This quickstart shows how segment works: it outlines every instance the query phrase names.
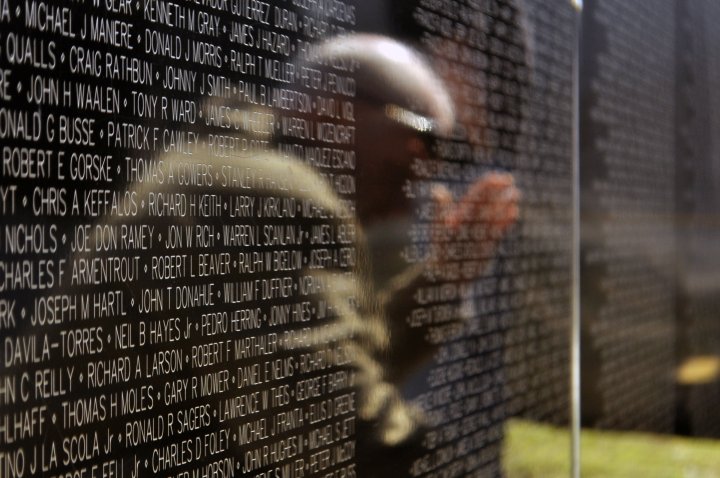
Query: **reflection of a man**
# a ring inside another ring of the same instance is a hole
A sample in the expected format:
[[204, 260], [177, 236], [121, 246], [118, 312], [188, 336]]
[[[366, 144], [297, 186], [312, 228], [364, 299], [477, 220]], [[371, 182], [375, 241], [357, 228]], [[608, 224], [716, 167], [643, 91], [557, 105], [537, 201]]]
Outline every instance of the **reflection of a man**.
[[[401, 43], [382, 36], [357, 35], [337, 39], [324, 45], [323, 51], [330, 57], [345, 56], [357, 59], [361, 67], [358, 73], [357, 126], [358, 169], [357, 218], [367, 245], [369, 283], [360, 286], [368, 290], [381, 319], [381, 326], [388, 339], [376, 345], [372, 355], [376, 369], [362, 391], [360, 415], [367, 427], [361, 427], [358, 439], [361, 452], [361, 473], [378, 474], [405, 473], [410, 462], [421, 454], [423, 414], [409, 404], [404, 395], [412, 395], [412, 388], [426, 389], [422, 377], [438, 348], [426, 341], [427, 327], [411, 327], [407, 320], [414, 307], [418, 291], [451, 276], [461, 265], [451, 256], [453, 247], [468, 242], [468, 230], [482, 228], [485, 237], [472, 245], [478, 257], [491, 257], [497, 242], [518, 217], [519, 193], [510, 174], [491, 172], [476, 178], [463, 178], [463, 191], [456, 200], [448, 187], [458, 186], [437, 181], [427, 199], [412, 197], [413, 163], [433, 158], [432, 138], [451, 138], [457, 125], [452, 100], [445, 84], [422, 57]], [[432, 218], [424, 224], [431, 230], [423, 259], [410, 265], [402, 256], [411, 242], [409, 233], [420, 221], [416, 211], [429, 204]], [[485, 263], [464, 269], [464, 281], [472, 281], [484, 273]], [[371, 463], [381, 459], [385, 451], [395, 464], [381, 472]], [[459, 315], [452, 319], [462, 324], [463, 317]]]

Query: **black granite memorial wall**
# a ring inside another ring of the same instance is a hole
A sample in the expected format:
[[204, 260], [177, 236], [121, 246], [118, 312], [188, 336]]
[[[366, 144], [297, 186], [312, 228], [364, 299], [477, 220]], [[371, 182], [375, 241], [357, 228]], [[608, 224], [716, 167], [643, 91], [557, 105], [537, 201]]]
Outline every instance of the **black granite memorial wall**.
[[582, 412], [585, 426], [718, 437], [718, 416], [712, 409], [718, 394], [717, 266], [718, 262], [716, 116], [717, 65], [712, 53], [718, 41], [713, 22], [719, 13], [712, 2], [661, 1], [645, 3], [590, 1], [583, 3], [579, 109], [582, 230]]
[[568, 418], [572, 181], [574, 8], [567, 2], [464, 0], [401, 2], [210, 0], [83, 0], [60, 2], [0, 0], [0, 337], [0, 476], [115, 477], [493, 476], [501, 474], [505, 423], [513, 415], [564, 425]]

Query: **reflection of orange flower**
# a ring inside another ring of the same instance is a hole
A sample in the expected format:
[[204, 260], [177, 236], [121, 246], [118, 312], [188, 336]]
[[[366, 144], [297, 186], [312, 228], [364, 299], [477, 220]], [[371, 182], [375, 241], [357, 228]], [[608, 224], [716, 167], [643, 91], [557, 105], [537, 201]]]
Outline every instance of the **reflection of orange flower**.
[[717, 380], [720, 375], [720, 357], [709, 355], [703, 356], [694, 356], [687, 359], [677, 368], [676, 375], [676, 379], [679, 384], [686, 385], [693, 385], [709, 383]]

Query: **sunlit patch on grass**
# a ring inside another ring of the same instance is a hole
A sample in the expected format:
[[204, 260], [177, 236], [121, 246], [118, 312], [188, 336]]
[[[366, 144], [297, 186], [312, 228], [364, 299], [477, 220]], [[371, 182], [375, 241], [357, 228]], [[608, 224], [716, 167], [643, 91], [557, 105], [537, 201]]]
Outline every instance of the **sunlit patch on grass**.
[[[617, 477], [622, 478], [650, 477], [657, 478], [689, 478], [693, 477], [720, 478], [720, 440], [698, 439], [646, 433], [583, 430], [581, 444], [582, 457], [581, 468], [583, 478]], [[508, 478], [568, 478], [570, 466], [570, 430], [523, 420], [510, 420], [507, 425], [503, 464]]]

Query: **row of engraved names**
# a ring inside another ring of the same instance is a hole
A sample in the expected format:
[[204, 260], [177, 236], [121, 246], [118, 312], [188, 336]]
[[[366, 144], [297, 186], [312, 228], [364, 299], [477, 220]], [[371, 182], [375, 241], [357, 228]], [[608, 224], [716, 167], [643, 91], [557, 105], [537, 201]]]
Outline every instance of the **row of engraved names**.
[[[356, 205], [352, 199], [343, 199], [334, 211], [317, 199], [305, 197], [295, 198], [289, 194], [294, 190], [301, 190], [301, 185], [295, 185], [292, 176], [292, 164], [287, 164], [289, 173], [278, 178], [265, 171], [259, 161], [257, 167], [239, 166], [206, 167], [195, 168], [187, 163], [175, 164], [176, 169], [167, 176], [167, 184], [177, 184], [178, 189], [195, 186], [247, 190], [247, 195], [236, 194], [228, 197], [220, 194], [177, 191], [157, 191], [115, 190], [103, 188], [88, 189], [35, 185], [27, 193], [22, 183], [11, 183], [0, 186], [0, 212], [7, 216], [18, 214], [38, 218], [65, 217], [90, 218], [153, 218], [244, 219], [249, 220], [262, 218], [272, 220], [301, 218], [324, 220], [351, 218]], [[317, 184], [303, 184], [302, 186], [331, 184], [338, 193], [352, 197], [356, 191], [355, 175], [342, 173], [319, 173], [312, 180]], [[29, 227], [16, 233], [9, 230], [11, 237], [41, 234], [40, 242], [54, 242], [52, 238], [44, 239], [54, 233], [50, 230], [33, 230]], [[262, 190], [288, 191], [288, 195], [259, 197], [249, 194]], [[306, 230], [288, 230], [288, 234], [294, 234], [296, 238], [293, 242], [299, 244], [311, 234]], [[236, 238], [238, 230], [222, 230], [222, 234], [230, 241]], [[117, 239], [122, 235], [122, 230], [104, 231]], [[161, 178], [159, 174], [150, 173], [145, 179]], [[171, 234], [180, 232], [168, 225]], [[260, 244], [261, 240], [252, 240], [252, 244]], [[252, 227], [247, 233], [256, 233]], [[229, 241], [226, 246], [236, 245]]]
[[[81, 45], [61, 45], [54, 41], [8, 31], [0, 40], [0, 64], [11, 67], [3, 69], [3, 83], [7, 85], [13, 68], [24, 66], [34, 68], [40, 71], [57, 72], [60, 67], [68, 69], [66, 73], [117, 81], [124, 81], [145, 87], [160, 86], [166, 90], [231, 98], [231, 87], [239, 87], [242, 91], [239, 97], [251, 103], [258, 101], [252, 90], [254, 76], [264, 82], [273, 81], [285, 86], [292, 85], [346, 97], [355, 97], [357, 86], [351, 72], [358, 66], [337, 65], [328, 70], [321, 66], [293, 61], [284, 61], [246, 51], [230, 50], [224, 52], [217, 46], [213, 54], [195, 49], [191, 59], [189, 50], [175, 60], [183, 65], [195, 65], [204, 69], [209, 62], [219, 71], [200, 73], [184, 66], [170, 64], [160, 65], [148, 59], [139, 58], [135, 56], [95, 49]], [[248, 87], [244, 87], [246, 81], [235, 83], [240, 75], [248, 75]], [[217, 73], [223, 69], [235, 74], [233, 78]], [[54, 100], [35, 95], [41, 102]], [[10, 94], [8, 88], [3, 88], [6, 95]], [[183, 45], [178, 36], [178, 46]]]
[[[189, 131], [182, 128], [170, 128], [141, 123], [120, 120], [98, 121], [96, 117], [65, 114], [59, 114], [0, 106], [0, 139], [33, 142], [41, 141], [53, 145], [72, 147], [102, 147], [158, 153], [186, 155], [201, 154], [220, 157], [229, 155], [221, 153], [226, 149], [238, 153], [257, 151], [267, 151], [272, 149], [271, 139], [284, 137], [329, 144], [352, 146], [356, 145], [356, 127], [351, 124], [275, 114], [269, 112], [242, 110], [225, 106], [214, 105], [205, 113], [206, 124], [213, 128], [212, 132]], [[198, 116], [203, 117], [202, 110], [195, 110], [192, 100], [185, 100], [183, 107], [189, 112], [198, 111]], [[352, 117], [353, 103], [343, 101], [343, 105]]]
[[[293, 1], [293, 6], [303, 8], [305, 14], [260, 0], [234, 0], [202, 3], [211, 11], [202, 10], [198, 4], [190, 6], [166, 0], [92, 0], [88, 6], [103, 10], [100, 15], [84, 13], [74, 6], [61, 6], [38, 0], [18, 5], [13, 9], [8, 0], [3, 0], [0, 21], [22, 20], [26, 28], [70, 38], [88, 37], [95, 41], [114, 46], [130, 47], [125, 37], [133, 33], [133, 23], [127, 18], [139, 13], [142, 24], [160, 25], [164, 28], [218, 38], [227, 31], [228, 18], [235, 37], [246, 34], [241, 28], [250, 29], [250, 36], [254, 29], [265, 28], [274, 32], [285, 31], [292, 34], [299, 33], [314, 39], [344, 31], [355, 25], [355, 7], [342, 1], [335, 1], [326, 8], [313, 13], [310, 2]], [[82, 13], [85, 18], [81, 22], [76, 21], [76, 15]], [[245, 45], [260, 47], [261, 42]], [[86, 16], [92, 17], [89, 24]], [[274, 43], [282, 40], [271, 39]]]
[[[313, 457], [325, 451], [329, 466], [346, 461], [354, 456], [355, 410], [355, 392], [344, 392], [331, 398], [324, 397], [318, 401], [297, 406], [287, 399], [287, 385], [260, 392], [218, 400], [219, 413], [208, 403], [161, 413], [147, 414], [143, 417], [120, 413], [128, 399], [118, 393], [83, 399], [87, 404], [95, 402], [96, 415], [136, 416], [119, 426], [110, 426], [104, 431], [98, 428], [72, 433], [61, 439], [49, 439], [38, 445], [24, 446], [13, 441], [7, 442], [16, 446], [0, 455], [0, 467], [7, 472], [4, 476], [24, 476], [25, 467], [46, 472], [69, 466], [77, 467], [85, 463], [106, 459], [124, 448], [132, 450], [142, 445], [150, 445], [149, 457], [139, 464], [156, 472], [169, 470], [197, 460], [235, 451], [234, 447], [241, 447], [245, 471], [251, 471], [281, 462], [306, 452], [310, 454], [308, 468], [312, 468]], [[6, 419], [1, 423], [29, 433], [23, 439], [46, 433], [49, 426], [47, 406], [43, 405], [28, 410], [25, 418], [14, 416], [9, 420], [21, 421], [16, 427]], [[74, 417], [74, 402], [64, 402], [63, 416]], [[259, 409], [272, 410], [271, 414], [258, 419], [255, 415]], [[147, 387], [141, 387], [134, 393], [147, 393]], [[328, 450], [337, 454], [329, 458]], [[53, 412], [52, 419], [57, 422], [57, 416]]]
[[[273, 406], [286, 405], [291, 399], [298, 402], [325, 397], [329, 393], [354, 387], [355, 381], [354, 372], [341, 369], [352, 361], [347, 348], [338, 344], [328, 344], [314, 351], [309, 350], [281, 358], [272, 359], [272, 349], [280, 350], [281, 346], [271, 340], [282, 340], [279, 334], [267, 334], [223, 341], [192, 345], [192, 354], [185, 353], [179, 348], [159, 350], [145, 354], [123, 355], [114, 358], [88, 359], [84, 368], [76, 364], [3, 375], [0, 391], [3, 405], [14, 405], [6, 410], [0, 423], [0, 437], [4, 443], [13, 443], [26, 439], [35, 429], [33, 425], [42, 426], [45, 417], [37, 420], [23, 405], [41, 403], [45, 406], [62, 405], [64, 426], [83, 426], [119, 416], [149, 411], [155, 407], [181, 404], [189, 400], [240, 391], [247, 392], [247, 398], [254, 400], [262, 396], [266, 404], [271, 385], [278, 385], [278, 395], [272, 401]], [[149, 384], [119, 392], [105, 392], [94, 395], [90, 391], [116, 386], [125, 383], [145, 383]], [[108, 414], [107, 399], [123, 403]], [[251, 354], [262, 354], [262, 360], [255, 359], [240, 365]], [[268, 408], [254, 406], [251, 413], [260, 413]], [[81, 398], [77, 398], [77, 393], [85, 388]], [[229, 368], [217, 368], [225, 362]], [[182, 374], [183, 370], [194, 370], [188, 374]], [[56, 414], [51, 418], [56, 424]]]
[[[287, 112], [313, 115], [317, 118], [326, 118], [351, 122], [355, 120], [352, 99], [333, 97], [333, 91], [341, 80], [337, 75], [316, 70], [317, 78], [312, 82], [316, 85], [329, 85], [331, 96], [284, 87], [273, 86], [245, 79], [237, 80], [225, 76], [180, 69], [172, 66], [166, 66], [161, 86], [167, 91], [176, 90], [177, 97], [143, 91], [132, 90], [128, 92], [117, 86], [92, 84], [87, 82], [34, 73], [15, 81], [12, 68], [0, 68], [0, 100], [17, 103], [17, 98], [33, 105], [56, 106], [103, 114], [124, 115], [147, 120], [153, 119], [252, 132], [259, 134], [270, 132], [271, 126], [260, 127], [265, 123], [275, 124], [273, 112]], [[217, 105], [210, 103], [204, 108], [192, 97], [199, 94], [208, 97], [219, 97], [257, 109], [249, 111], [229, 105]], [[32, 125], [26, 113], [11, 115], [6, 113], [4, 118], [6, 122]], [[9, 124], [5, 129], [11, 129]]]
[[[311, 262], [311, 268], [322, 267], [322, 263], [332, 259], [332, 252], [318, 248], [352, 247], [356, 233], [354, 224], [334, 223], [314, 221], [303, 225], [288, 223], [259, 224], [251, 222], [244, 224], [196, 224], [190, 225], [174, 224], [164, 225], [140, 223], [78, 224], [71, 226], [69, 233], [61, 232], [57, 223], [30, 223], [6, 224], [0, 228], [0, 250], [9, 258], [13, 256], [55, 254], [69, 244], [69, 251], [75, 253], [104, 253], [116, 251], [149, 251], [162, 246], [168, 251], [183, 252], [182, 256], [174, 256], [169, 252], [163, 255], [146, 257], [153, 270], [154, 278], [165, 278], [155, 269], [160, 268], [181, 271], [170, 278], [222, 275], [232, 272], [230, 265], [231, 252], [225, 251], [210, 254], [201, 250], [197, 256], [191, 255], [193, 248], [216, 248], [220, 249], [260, 246], [264, 249], [277, 246], [292, 248], [281, 251], [251, 252], [245, 251], [237, 252], [231, 267], [247, 273], [299, 269], [301, 264]], [[295, 247], [304, 245], [313, 246], [309, 257], [304, 257]], [[185, 274], [185, 270], [196, 271], [200, 272]], [[346, 256], [353, 254], [348, 251], [341, 253]]]

